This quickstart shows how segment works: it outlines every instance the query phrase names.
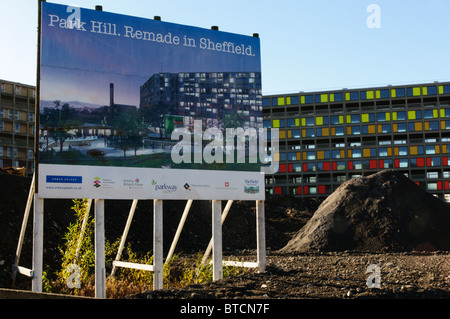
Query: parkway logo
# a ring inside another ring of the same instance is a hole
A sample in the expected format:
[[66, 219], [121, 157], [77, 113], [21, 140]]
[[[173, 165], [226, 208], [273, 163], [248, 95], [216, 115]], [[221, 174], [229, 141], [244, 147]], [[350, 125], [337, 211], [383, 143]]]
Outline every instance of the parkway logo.
[[93, 184], [94, 184], [93, 186], [97, 188], [101, 187], [101, 179], [98, 177], [94, 177], [94, 181]]

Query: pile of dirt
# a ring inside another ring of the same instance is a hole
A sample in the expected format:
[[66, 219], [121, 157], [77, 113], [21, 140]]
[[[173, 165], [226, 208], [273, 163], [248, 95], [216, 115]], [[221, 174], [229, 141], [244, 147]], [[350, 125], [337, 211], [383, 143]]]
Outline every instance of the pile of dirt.
[[450, 250], [450, 205], [423, 190], [400, 172], [392, 170], [385, 170], [370, 176], [353, 179], [344, 183], [322, 203], [314, 215], [280, 251], [285, 252], [330, 251], [343, 251], [347, 250], [380, 252], [385, 251], [399, 251]]

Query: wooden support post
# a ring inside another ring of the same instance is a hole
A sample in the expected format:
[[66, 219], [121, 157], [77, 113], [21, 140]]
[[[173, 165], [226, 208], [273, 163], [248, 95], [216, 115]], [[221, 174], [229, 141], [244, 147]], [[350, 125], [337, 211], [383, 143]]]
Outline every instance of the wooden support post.
[[215, 281], [223, 279], [222, 251], [222, 235], [221, 212], [221, 200], [212, 200], [212, 236], [213, 242], [212, 246], [213, 256], [213, 281]]
[[96, 199], [95, 202], [95, 298], [106, 298], [106, 285], [105, 262], [105, 240], [104, 217], [104, 207], [105, 207], [103, 199]]
[[184, 225], [191, 207], [193, 200], [188, 200], [185, 207], [184, 211], [179, 224], [175, 235], [165, 262], [166, 263], [168, 263], [171, 259], [175, 250], [177, 243]]
[[265, 219], [264, 200], [256, 200], [256, 215], [257, 221], [256, 219], [257, 227], [257, 261], [259, 269], [261, 272], [265, 271], [266, 265], [266, 250], [265, 227]]
[[44, 220], [43, 222], [44, 214], [44, 199], [38, 198], [38, 194], [34, 194], [34, 208], [33, 231], [33, 241], [32, 268], [33, 272], [32, 283], [32, 292], [42, 292], [42, 286], [43, 264], [43, 230]]
[[[121, 257], [121, 256], [124, 246], [132, 220], [133, 219], [135, 210], [137, 206], [138, 200], [134, 199], [132, 203], [124, 231], [123, 235], [122, 236], [118, 251], [116, 256], [115, 261], [119, 261]], [[112, 269], [111, 276], [115, 275], [116, 266], [113, 262], [113, 267]]]
[[159, 290], [163, 288], [163, 225], [163, 200], [155, 199], [154, 202], [153, 238], [153, 272], [154, 270], [153, 279], [153, 286], [154, 290]]
[[84, 236], [85, 228], [86, 230], [87, 223], [89, 216], [92, 200], [93, 199], [88, 199], [85, 215], [84, 214], [82, 225], [80, 232], [79, 238], [78, 239], [77, 246], [75, 254], [75, 264], [78, 262], [79, 254]]
[[[212, 248], [212, 238], [211, 238], [207, 248], [201, 262], [202, 267], [203, 266], [205, 266], [211, 252]], [[233, 204], [233, 200], [228, 200], [226, 205], [222, 214], [221, 221], [222, 226], [227, 216], [232, 204]]]
[[23, 242], [25, 234], [30, 212], [33, 200], [35, 187], [35, 175], [33, 174], [28, 197], [25, 210], [20, 233], [19, 237], [19, 241], [17, 246], [15, 258], [13, 266], [12, 277], [12, 287], [16, 286], [15, 285], [15, 281], [16, 275], [17, 272], [15, 267], [19, 265], [19, 264]]

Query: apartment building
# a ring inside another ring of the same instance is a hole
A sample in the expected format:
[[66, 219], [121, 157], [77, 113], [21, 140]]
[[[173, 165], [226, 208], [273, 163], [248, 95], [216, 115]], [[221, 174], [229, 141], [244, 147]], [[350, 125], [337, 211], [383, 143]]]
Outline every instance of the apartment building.
[[280, 128], [280, 166], [278, 174], [266, 175], [266, 193], [282, 195], [286, 194], [308, 197], [323, 197], [332, 193], [341, 183], [354, 177], [365, 176], [380, 170], [390, 168], [399, 170], [429, 192], [442, 197], [450, 192], [450, 83], [435, 82], [412, 85], [378, 87], [359, 89], [347, 89], [328, 91], [263, 96], [264, 128]]
[[34, 150], [35, 96], [35, 88], [34, 86], [17, 83], [4, 80], [0, 80], [0, 167], [4, 168], [13, 167], [25, 167], [27, 176], [33, 175], [34, 165], [34, 161], [33, 154]]

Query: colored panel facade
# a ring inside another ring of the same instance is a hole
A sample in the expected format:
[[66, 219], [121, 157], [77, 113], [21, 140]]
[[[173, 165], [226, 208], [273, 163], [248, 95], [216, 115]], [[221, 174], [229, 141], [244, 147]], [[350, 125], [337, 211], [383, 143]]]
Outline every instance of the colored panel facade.
[[[449, 161], [450, 143], [450, 83], [435, 83], [406, 86], [391, 86], [374, 88], [268, 96], [263, 97], [264, 128], [277, 127], [280, 131], [280, 167], [284, 168], [274, 175], [266, 175], [266, 193], [273, 194], [320, 197], [329, 195], [343, 182], [352, 178], [369, 175], [381, 170], [390, 168], [399, 170], [429, 192], [442, 196], [450, 191], [449, 187], [450, 171]], [[283, 106], [274, 102], [284, 100]], [[291, 123], [286, 126], [279, 123]]]

